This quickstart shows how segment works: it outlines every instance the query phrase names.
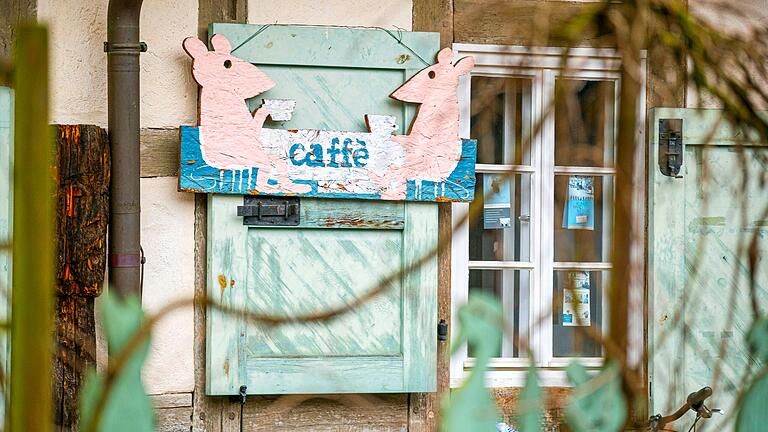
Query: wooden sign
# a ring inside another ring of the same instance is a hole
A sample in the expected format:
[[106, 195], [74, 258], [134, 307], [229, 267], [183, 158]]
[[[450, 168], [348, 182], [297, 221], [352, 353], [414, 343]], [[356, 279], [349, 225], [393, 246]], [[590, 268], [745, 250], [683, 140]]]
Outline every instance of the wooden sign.
[[309, 129], [289, 130], [263, 127], [267, 116], [276, 121], [289, 120], [294, 110], [301, 109], [292, 100], [266, 100], [252, 113], [245, 102], [274, 87], [274, 82], [254, 65], [232, 55], [229, 41], [222, 35], [214, 35], [211, 40], [212, 52], [197, 38], [186, 38], [182, 46], [193, 59], [192, 72], [195, 80], [201, 85], [199, 127], [181, 126], [180, 190], [211, 193], [289, 195], [319, 197], [425, 201], [471, 201], [474, 195], [475, 177], [476, 141], [459, 138], [458, 78], [472, 70], [474, 60], [470, 57], [451, 63], [452, 51], [447, 48], [438, 52], [437, 63], [418, 72], [390, 95], [393, 99], [420, 105], [407, 135], [394, 135], [398, 127], [393, 116], [371, 114], [365, 115], [368, 132], [353, 132]]

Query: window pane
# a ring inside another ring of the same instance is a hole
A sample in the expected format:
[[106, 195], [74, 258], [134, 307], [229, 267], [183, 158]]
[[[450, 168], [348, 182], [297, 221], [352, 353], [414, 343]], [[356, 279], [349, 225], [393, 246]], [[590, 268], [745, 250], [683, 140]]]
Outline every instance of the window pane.
[[483, 164], [503, 164], [530, 165], [530, 142], [529, 137], [531, 129], [531, 80], [518, 78], [500, 78], [473, 76], [471, 80], [471, 137], [478, 140], [477, 162]]
[[555, 164], [565, 166], [579, 166], [610, 167], [614, 166], [614, 131], [615, 85], [614, 81], [604, 81], [557, 79], [555, 89]]
[[588, 336], [587, 329], [602, 335], [603, 311], [603, 286], [607, 282], [608, 272], [590, 271], [554, 271], [554, 290], [552, 310], [553, 322], [553, 357], [600, 357], [603, 353], [602, 347]]
[[[527, 344], [529, 328], [530, 272], [526, 270], [518, 270], [507, 269], [503, 270], [469, 270], [469, 293], [482, 292], [498, 299], [503, 307], [506, 325], [504, 337], [501, 344], [496, 350], [493, 357], [526, 357], [526, 351], [520, 347], [519, 340], [524, 339]], [[474, 357], [476, 349], [473, 345], [468, 344], [468, 357]]]
[[477, 173], [475, 198], [470, 204], [469, 235], [469, 259], [475, 261], [530, 261], [531, 207], [531, 174], [487, 174]]
[[613, 216], [613, 176], [555, 175], [554, 214], [554, 261], [559, 262], [608, 262], [610, 258], [610, 238], [612, 234], [611, 224]]

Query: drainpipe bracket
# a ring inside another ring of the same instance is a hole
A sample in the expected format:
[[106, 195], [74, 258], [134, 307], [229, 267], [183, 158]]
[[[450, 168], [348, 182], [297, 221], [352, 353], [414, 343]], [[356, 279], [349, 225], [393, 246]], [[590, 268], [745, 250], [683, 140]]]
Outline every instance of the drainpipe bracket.
[[130, 43], [111, 43], [104, 41], [104, 52], [111, 53], [120, 53], [143, 52], [147, 52], [148, 47], [145, 42], [140, 42], [136, 44]]

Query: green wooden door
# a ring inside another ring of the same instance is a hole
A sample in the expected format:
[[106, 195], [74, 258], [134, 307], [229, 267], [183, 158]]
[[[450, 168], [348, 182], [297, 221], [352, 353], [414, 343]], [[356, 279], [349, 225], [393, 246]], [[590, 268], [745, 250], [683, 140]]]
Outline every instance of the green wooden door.
[[[729, 415], [735, 414], [733, 406], [751, 358], [744, 340], [753, 318], [750, 298], [748, 260], [744, 250], [756, 233], [759, 237], [758, 247], [764, 257], [768, 251], [768, 224], [763, 213], [768, 205], [768, 194], [764, 186], [768, 148], [756, 145], [736, 146], [745, 137], [720, 122], [721, 110], [687, 109], [656, 109], [653, 113], [650, 160], [649, 219], [649, 370], [651, 382], [652, 412], [664, 412], [683, 403], [688, 393], [707, 385], [714, 387], [714, 396], [708, 406], [726, 409]], [[659, 119], [683, 119], [684, 163], [680, 178], [665, 177], [658, 171], [658, 153]], [[768, 304], [768, 267], [763, 263], [757, 262], [756, 292], [760, 305]], [[716, 415], [709, 423], [708, 430], [728, 430], [734, 426], [727, 418]], [[690, 425], [678, 425], [677, 430], [686, 430]], [[719, 376], [715, 382], [715, 373], [719, 368]], [[744, 174], [750, 179], [743, 184]]]
[[[208, 294], [225, 305], [259, 313], [286, 316], [313, 313], [349, 304], [386, 278], [432, 254], [437, 244], [437, 204], [346, 200], [301, 199], [301, 224], [293, 227], [247, 227], [235, 209], [244, 202], [241, 196], [209, 195], [208, 216]], [[395, 278], [383, 294], [329, 321], [271, 326], [209, 310], [207, 341], [207, 388], [209, 394], [236, 394], [241, 385], [246, 385], [250, 394], [377, 392], [420, 392], [435, 391], [437, 263], [433, 256], [416, 270]], [[234, 55], [258, 65], [277, 85], [253, 102], [255, 108], [262, 99], [296, 99], [297, 105], [292, 120], [266, 125], [286, 129], [306, 128], [365, 131], [364, 114], [394, 114], [403, 133], [416, 110], [386, 97], [434, 57], [439, 47], [436, 33], [390, 33], [383, 30], [314, 27], [213, 24], [209, 34], [223, 33], [231, 41]]]

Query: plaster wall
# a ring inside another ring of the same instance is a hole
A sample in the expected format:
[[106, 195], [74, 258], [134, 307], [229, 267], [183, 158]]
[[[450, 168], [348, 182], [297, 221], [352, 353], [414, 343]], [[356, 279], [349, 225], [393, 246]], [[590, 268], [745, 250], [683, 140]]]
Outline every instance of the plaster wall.
[[[107, 0], [38, 0], [38, 20], [50, 26], [51, 122], [63, 124], [86, 123], [107, 127], [107, 59], [102, 46], [106, 40]], [[181, 48], [183, 38], [197, 34], [198, 0], [144, 0], [141, 17], [141, 40], [148, 44], [148, 51], [141, 54], [141, 128], [175, 128], [182, 124], [195, 124], [197, 89], [189, 73], [190, 62]], [[176, 182], [174, 178], [149, 178], [141, 180], [142, 224], [142, 242], [147, 260], [142, 303], [147, 311], [154, 311], [173, 300], [192, 297], [194, 293], [194, 202], [193, 195], [176, 192]], [[154, 331], [150, 356], [144, 371], [147, 390], [151, 393], [192, 391], [194, 387], [193, 354], [193, 310], [191, 306], [182, 309], [164, 319]], [[106, 348], [103, 337], [99, 335], [97, 357], [102, 367], [106, 359]]]
[[259, 1], [250, 0], [248, 4], [248, 22], [256, 24], [300, 24], [379, 27], [390, 29], [401, 29], [410, 31], [412, 27], [412, 0], [327, 0], [323, 1], [311, 0], [289, 0], [267, 3]]
[[[146, 258], [143, 297], [143, 305], [147, 313], [151, 313], [178, 299], [192, 299], [194, 292], [194, 194], [177, 192], [177, 179], [173, 177], [141, 179], [142, 195], [142, 243]], [[187, 306], [173, 312], [160, 321], [153, 331], [149, 357], [143, 371], [144, 382], [149, 393], [156, 394], [168, 392], [192, 391], [194, 387], [194, 358], [193, 354], [194, 316], [192, 307]]]

